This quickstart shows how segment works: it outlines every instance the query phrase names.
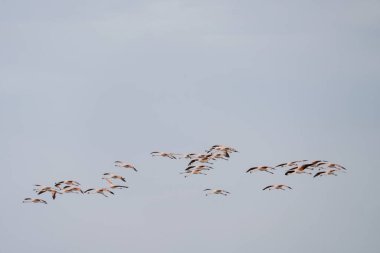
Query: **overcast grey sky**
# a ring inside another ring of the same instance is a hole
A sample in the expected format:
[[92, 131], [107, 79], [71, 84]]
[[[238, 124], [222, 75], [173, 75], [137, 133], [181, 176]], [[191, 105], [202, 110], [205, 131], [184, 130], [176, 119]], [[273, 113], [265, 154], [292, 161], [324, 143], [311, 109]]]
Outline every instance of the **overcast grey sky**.
[[[0, 5], [0, 161], [3, 181], [0, 185], [1, 210], [0, 223], [0, 252], [56, 252], [60, 253], [93, 252], [278, 252], [378, 252], [380, 248], [378, 232], [380, 228], [379, 176], [380, 126], [379, 103], [380, 87], [380, 1], [374, 1], [115, 1], [2, 1]], [[32, 190], [34, 183], [51, 184], [63, 179], [76, 179], [85, 187], [102, 185], [101, 176], [103, 172], [113, 172], [125, 175], [130, 189], [118, 192], [114, 197], [65, 195], [53, 201], [46, 195], [49, 205], [24, 205], [20, 202], [26, 197], [34, 197]], [[150, 151], [201, 152], [215, 144], [227, 144], [240, 150], [228, 161], [218, 161], [210, 175], [185, 178], [178, 174], [186, 165], [186, 161], [150, 157]], [[271, 165], [295, 159], [324, 159], [340, 163], [348, 168], [348, 173], [335, 177], [313, 178], [301, 175], [288, 176], [259, 173], [248, 175], [243, 172], [254, 165]], [[205, 197], [202, 189], [222, 187], [232, 193], [228, 198], [216, 196]], [[135, 164], [139, 172], [123, 171], [112, 166], [114, 160], [124, 160]], [[265, 186], [273, 183], [285, 183], [293, 187], [294, 191], [260, 191]]]

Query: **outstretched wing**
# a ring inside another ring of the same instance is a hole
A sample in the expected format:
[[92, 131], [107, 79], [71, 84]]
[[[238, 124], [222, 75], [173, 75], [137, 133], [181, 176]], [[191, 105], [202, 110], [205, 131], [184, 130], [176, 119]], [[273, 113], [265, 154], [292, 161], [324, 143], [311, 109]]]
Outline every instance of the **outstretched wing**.
[[319, 176], [325, 173], [324, 171], [319, 171], [321, 172], [318, 172], [313, 176], [314, 178]]
[[268, 185], [270, 186], [267, 186], [261, 190], [265, 190], [268, 189], [272, 187], [272, 185]]

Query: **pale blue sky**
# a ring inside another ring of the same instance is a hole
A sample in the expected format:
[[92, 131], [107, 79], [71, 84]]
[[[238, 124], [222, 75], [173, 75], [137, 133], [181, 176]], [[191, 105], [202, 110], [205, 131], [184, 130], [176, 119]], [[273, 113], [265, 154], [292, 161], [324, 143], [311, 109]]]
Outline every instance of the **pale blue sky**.
[[[0, 3], [0, 159], [3, 182], [0, 186], [1, 207], [0, 226], [0, 252], [57, 252], [61, 253], [92, 252], [278, 252], [379, 252], [378, 232], [380, 228], [379, 176], [380, 126], [379, 103], [380, 85], [380, 1], [138, 1], [4, 1]], [[34, 183], [49, 184], [64, 179], [76, 179], [86, 187], [102, 185], [100, 178], [103, 172], [116, 172], [126, 176], [130, 189], [118, 192], [115, 197], [64, 195], [53, 201], [47, 196], [48, 206], [20, 204], [24, 197], [34, 196], [32, 190]], [[181, 152], [200, 152], [215, 144], [227, 144], [240, 150], [228, 161], [218, 161], [210, 175], [185, 178], [178, 174], [186, 165], [184, 160], [154, 159], [148, 154], [154, 150]], [[325, 159], [340, 163], [348, 168], [348, 174], [315, 179], [302, 175], [291, 176], [243, 173], [250, 166], [265, 164], [271, 165], [296, 159]], [[295, 189], [287, 192], [261, 192], [262, 187], [273, 183], [287, 183]], [[112, 166], [114, 160], [125, 160], [135, 164], [139, 172], [124, 172]], [[205, 197], [202, 189], [220, 187], [233, 193], [227, 198], [217, 196]]]

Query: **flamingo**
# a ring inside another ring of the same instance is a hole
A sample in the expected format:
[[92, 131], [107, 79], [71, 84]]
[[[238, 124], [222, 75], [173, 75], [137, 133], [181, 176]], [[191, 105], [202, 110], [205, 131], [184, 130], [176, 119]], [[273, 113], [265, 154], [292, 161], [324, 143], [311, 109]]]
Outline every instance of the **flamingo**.
[[152, 156], [156, 156], [167, 157], [171, 159], [176, 159], [175, 155], [174, 153], [162, 152], [155, 151], [150, 153]]
[[326, 175], [332, 175], [337, 176], [337, 174], [333, 173], [337, 171], [336, 169], [332, 169], [327, 171], [322, 171], [318, 172], [313, 176], [314, 178], [319, 176]]
[[203, 190], [206, 191], [206, 196], [208, 196], [210, 194], [218, 194], [226, 196], [229, 194], [230, 194], [230, 192], [220, 189], [208, 189], [210, 188]]
[[199, 174], [206, 175], [208, 174], [202, 173], [202, 170], [200, 169], [196, 169], [194, 170], [189, 170], [185, 172], [179, 173], [182, 174], [187, 174], [189, 175], [185, 175], [185, 178], [189, 176], [190, 175]]
[[[124, 182], [126, 182], [125, 177], [118, 175], [110, 173], [105, 173], [102, 175], [106, 176], [110, 176], [107, 178], [118, 179], [119, 179], [123, 181]], [[104, 176], [102, 179], [106, 179]]]
[[280, 164], [275, 166], [274, 168], [287, 166], [291, 167], [289, 166], [294, 166], [298, 164], [296, 163], [308, 161], [306, 160], [298, 160], [300, 161], [295, 161], [283, 163]]
[[57, 183], [55, 183], [55, 187], [60, 188], [61, 185], [63, 184], [75, 186], [79, 186], [81, 184], [76, 181], [72, 180], [63, 180], [65, 181], [61, 181]]
[[314, 164], [310, 163], [309, 164], [305, 164], [294, 167], [290, 169], [286, 172], [285, 171], [285, 175], [294, 174], [292, 173], [301, 174], [303, 173], [308, 174], [312, 174], [310, 173], [305, 171], [305, 169], [306, 169]]
[[96, 189], [93, 188], [86, 190], [84, 193], [90, 194], [91, 192], [95, 191], [94, 194], [97, 193], [102, 195], [106, 197], [108, 197], [105, 193], [107, 192], [113, 194], [114, 196], [114, 193], [108, 189], [106, 188], [102, 188]]
[[286, 185], [280, 184], [274, 184], [276, 185], [271, 185], [267, 186], [261, 190], [263, 190], [270, 189], [268, 190], [276, 189], [285, 190], [285, 188], [292, 189], [292, 188]]
[[114, 162], [115, 166], [123, 168], [132, 169], [137, 172], [137, 170], [134, 165], [126, 163], [127, 162], [120, 161], [116, 161]]
[[185, 169], [186, 171], [189, 170], [198, 170], [196, 169], [205, 170], [209, 170], [213, 168], [211, 166], [203, 165], [199, 165], [197, 166], [193, 165], [191, 166], [190, 166]]
[[66, 186], [62, 189], [62, 193], [73, 193], [71, 192], [79, 193], [79, 192], [83, 194], [83, 192], [81, 188], [73, 186], [68, 186], [70, 185]]
[[258, 167], [253, 167], [248, 169], [246, 172], [247, 173], [251, 173], [256, 170], [260, 171], [264, 171], [270, 173], [270, 174], [274, 174], [273, 172], [269, 171], [269, 169], [273, 169], [273, 167], [265, 166], [256, 166]]
[[107, 178], [105, 179], [109, 185], [109, 188], [114, 189], [121, 189], [128, 188], [128, 186], [117, 185], [113, 184], [113, 182], [109, 179]]
[[23, 201], [23, 203], [41, 203], [46, 204], [48, 203], [44, 200], [35, 198], [25, 198]]
[[46, 188], [44, 189], [43, 189], [37, 192], [38, 195], [42, 194], [46, 192], [51, 192], [52, 198], [54, 201], [56, 197], [56, 194], [63, 194], [55, 189], [51, 188]]

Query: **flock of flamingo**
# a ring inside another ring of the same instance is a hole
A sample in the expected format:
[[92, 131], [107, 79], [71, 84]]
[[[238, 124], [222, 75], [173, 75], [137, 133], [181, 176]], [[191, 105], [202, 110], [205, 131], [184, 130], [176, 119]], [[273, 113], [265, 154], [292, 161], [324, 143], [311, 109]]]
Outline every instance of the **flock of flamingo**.
[[[194, 175], [208, 175], [204, 172], [212, 169], [213, 161], [219, 159], [228, 160], [232, 153], [238, 152], [235, 148], [222, 145], [215, 145], [201, 154], [192, 153], [186, 154], [180, 154], [164, 152], [151, 152], [152, 157], [165, 157], [171, 159], [190, 159], [187, 168], [179, 174], [185, 174], [184, 177], [188, 177]], [[78, 194], [100, 194], [107, 198], [109, 193], [114, 195], [113, 189], [127, 189], [125, 177], [112, 173], [103, 173], [102, 179], [107, 183], [108, 187], [82, 189], [79, 182], [72, 180], [65, 180], [55, 183], [54, 186], [45, 186], [36, 184], [34, 190], [39, 196], [46, 193], [51, 194], [52, 200], [56, 199], [57, 194], [77, 193]], [[312, 161], [306, 160], [293, 161], [282, 163], [272, 167], [264, 165], [249, 168], [245, 173], [265, 172], [273, 175], [275, 171], [282, 168], [287, 168], [284, 174], [286, 176], [293, 174], [312, 174], [314, 178], [324, 176], [328, 176], [332, 175], [337, 176], [337, 173], [345, 171], [347, 169], [341, 165], [323, 160], [316, 160]], [[203, 190], [207, 195], [213, 194], [226, 196], [231, 193], [223, 189], [212, 189], [208, 188]], [[265, 187], [261, 190], [283, 190], [292, 189], [290, 186], [283, 184], [273, 184]], [[137, 171], [134, 165], [123, 161], [115, 161], [114, 165], [119, 168]], [[25, 198], [23, 203], [38, 203], [47, 204], [47, 201], [40, 198]], [[116, 180], [121, 183], [115, 184]]]

